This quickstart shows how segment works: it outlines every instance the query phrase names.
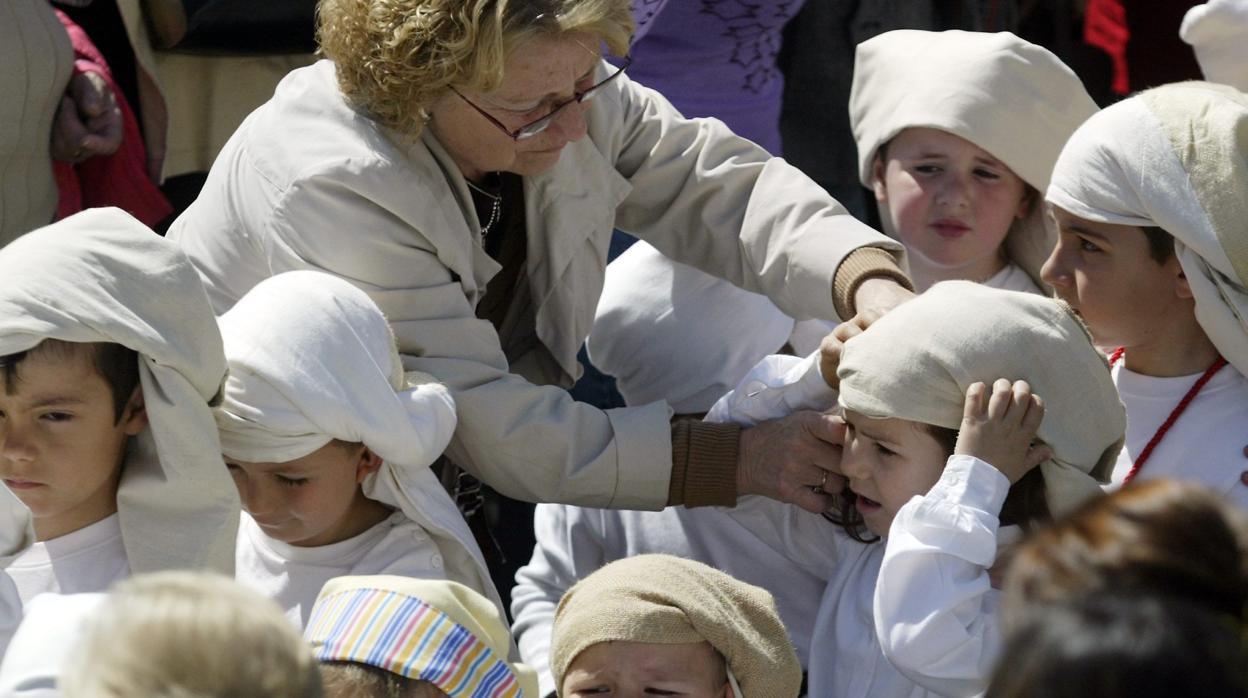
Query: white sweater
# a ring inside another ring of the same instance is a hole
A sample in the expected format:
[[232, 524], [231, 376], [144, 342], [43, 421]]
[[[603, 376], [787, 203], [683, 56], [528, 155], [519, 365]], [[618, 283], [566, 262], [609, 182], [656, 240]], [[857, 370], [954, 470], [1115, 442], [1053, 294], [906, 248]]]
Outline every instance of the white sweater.
[[[1139, 473], [1138, 479], [1173, 478], [1195, 481], [1223, 494], [1237, 506], [1248, 508], [1248, 486], [1243, 479], [1248, 469], [1248, 380], [1229, 364], [1213, 376], [1163, 438]], [[1144, 448], [1199, 376], [1195, 375], [1169, 378], [1158, 378], [1131, 372], [1120, 364], [1113, 368], [1113, 378], [1127, 413], [1126, 443], [1114, 468], [1111, 489], [1119, 487]]]

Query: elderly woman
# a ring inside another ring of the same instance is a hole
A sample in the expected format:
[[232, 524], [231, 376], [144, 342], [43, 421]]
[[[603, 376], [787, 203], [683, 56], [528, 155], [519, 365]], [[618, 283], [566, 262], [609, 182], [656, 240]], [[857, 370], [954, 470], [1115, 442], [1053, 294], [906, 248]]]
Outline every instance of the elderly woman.
[[736, 426], [669, 422], [673, 411], [664, 402], [607, 412], [573, 401], [564, 390], [580, 372], [576, 355], [592, 324], [613, 227], [633, 233], [673, 258], [768, 296], [792, 317], [876, 316], [909, 295], [896, 244], [860, 223], [800, 172], [711, 120], [684, 120], [665, 100], [601, 59], [604, 53], [625, 54], [632, 26], [628, 0], [321, 0], [318, 37], [327, 60], [289, 74], [271, 99], [247, 119], [216, 160], [202, 194], [169, 231], [199, 267], [219, 313], [267, 276], [295, 269], [322, 269], [366, 290], [389, 317], [407, 368], [435, 375], [453, 391], [461, 418], [447, 456], [509, 497], [602, 507], [652, 509], [668, 504], [733, 504], [739, 493], [761, 493], [819, 511], [830, 503], [820, 487], [839, 458], [839, 433], [830, 418], [810, 412], [742, 431]]

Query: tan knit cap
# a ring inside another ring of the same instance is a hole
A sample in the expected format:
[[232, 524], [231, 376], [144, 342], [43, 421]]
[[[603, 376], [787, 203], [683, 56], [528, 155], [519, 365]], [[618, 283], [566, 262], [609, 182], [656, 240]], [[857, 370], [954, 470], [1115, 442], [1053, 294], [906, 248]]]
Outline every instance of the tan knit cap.
[[801, 686], [801, 667], [770, 593], [698, 562], [667, 555], [640, 555], [610, 563], [570, 588], [558, 605], [552, 633], [550, 667], [558, 687], [573, 660], [583, 651], [598, 643], [614, 641], [666, 644], [708, 642], [727, 660], [728, 668], [740, 683], [743, 698], [796, 698]]

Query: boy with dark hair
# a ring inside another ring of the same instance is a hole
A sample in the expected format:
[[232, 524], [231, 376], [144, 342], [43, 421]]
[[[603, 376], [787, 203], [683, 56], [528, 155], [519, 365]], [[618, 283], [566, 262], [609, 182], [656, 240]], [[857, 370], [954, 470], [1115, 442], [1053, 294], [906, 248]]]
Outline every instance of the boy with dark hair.
[[1061, 154], [1046, 196], [1059, 229], [1059, 243], [1043, 269], [1044, 280], [1083, 317], [1100, 346], [1110, 347], [1114, 381], [1128, 413], [1126, 441], [1111, 478], [1116, 486], [1137, 478], [1171, 477], [1204, 483], [1242, 507], [1248, 507], [1248, 263], [1248, 231], [1242, 194], [1248, 184], [1248, 96], [1226, 87], [1190, 81], [1149, 90], [1098, 113], [1077, 130]]
[[0, 250], [0, 435], [0, 477], [5, 485], [0, 522], [0, 539], [5, 543], [0, 572], [14, 583], [23, 603], [41, 592], [99, 592], [132, 573], [181, 568], [209, 568], [230, 574], [238, 508], [237, 497], [221, 464], [219, 444], [209, 406], [224, 380], [225, 365], [220, 335], [199, 278], [179, 249], [119, 210], [97, 208], [27, 234]]

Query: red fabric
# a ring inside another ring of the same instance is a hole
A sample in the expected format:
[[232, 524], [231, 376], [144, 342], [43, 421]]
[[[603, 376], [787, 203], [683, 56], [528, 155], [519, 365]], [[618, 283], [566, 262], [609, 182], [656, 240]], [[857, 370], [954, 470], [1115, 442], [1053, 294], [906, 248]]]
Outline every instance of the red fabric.
[[1127, 46], [1130, 36], [1128, 28], [1126, 11], [1121, 0], [1088, 0], [1085, 14], [1084, 39], [1087, 44], [1105, 51], [1111, 57], [1113, 66], [1113, 81], [1111, 87], [1116, 94], [1125, 95], [1130, 91], [1127, 55]]
[[137, 119], [114, 80], [106, 62], [84, 31], [58, 9], [56, 13], [69, 35], [75, 54], [74, 74], [93, 72], [102, 76], [113, 91], [123, 119], [123, 136], [120, 148], [112, 155], [93, 157], [77, 165], [54, 161], [54, 173], [60, 197], [56, 214], [57, 220], [87, 208], [114, 206], [123, 209], [148, 226], [154, 225], [171, 214], [174, 209], [148, 175], [146, 151]]

